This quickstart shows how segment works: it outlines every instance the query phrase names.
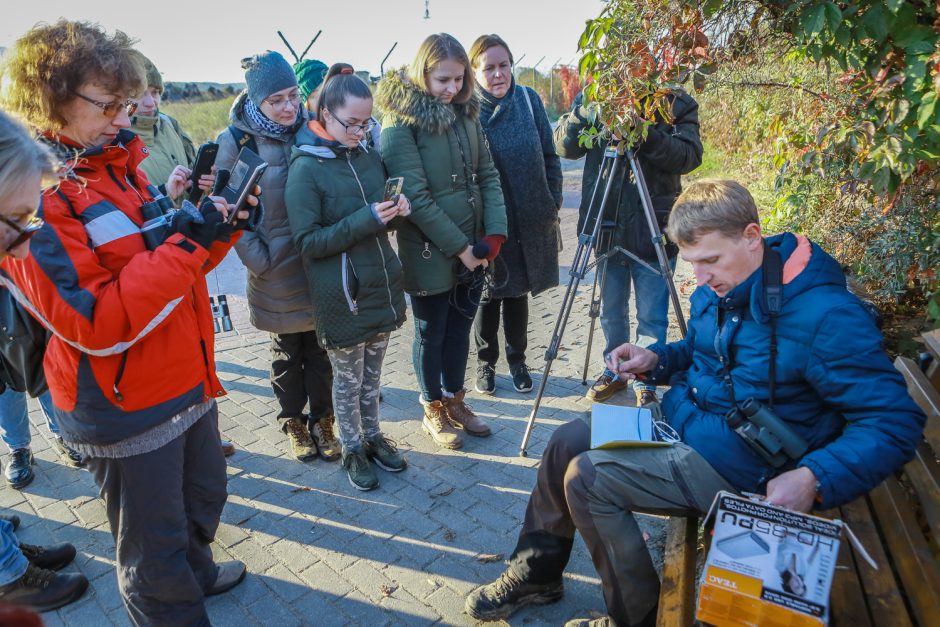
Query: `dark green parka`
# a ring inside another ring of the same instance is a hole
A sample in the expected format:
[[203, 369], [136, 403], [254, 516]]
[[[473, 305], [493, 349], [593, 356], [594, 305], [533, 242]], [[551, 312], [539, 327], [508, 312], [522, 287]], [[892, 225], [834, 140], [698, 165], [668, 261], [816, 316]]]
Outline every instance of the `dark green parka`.
[[412, 203], [412, 213], [398, 228], [399, 253], [404, 270], [404, 289], [411, 294], [422, 296], [446, 292], [455, 286], [455, 260], [464, 249], [488, 235], [507, 235], [506, 213], [498, 173], [494, 166], [479, 123], [479, 102], [475, 94], [464, 104], [444, 104], [423, 89], [411, 83], [402, 70], [389, 72], [379, 84], [375, 102], [384, 115], [381, 139], [381, 151], [389, 176], [404, 176], [403, 191]]
[[378, 153], [360, 148], [348, 149], [337, 142], [317, 136], [309, 127], [317, 122], [310, 122], [298, 132], [291, 157], [285, 196], [287, 212], [294, 243], [299, 251], [309, 285], [313, 306], [317, 337], [324, 348], [346, 348], [362, 343], [380, 333], [391, 331], [401, 326], [405, 319], [405, 303], [401, 284], [402, 266], [389, 241], [385, 227], [374, 215], [371, 204], [383, 200], [385, 171]]

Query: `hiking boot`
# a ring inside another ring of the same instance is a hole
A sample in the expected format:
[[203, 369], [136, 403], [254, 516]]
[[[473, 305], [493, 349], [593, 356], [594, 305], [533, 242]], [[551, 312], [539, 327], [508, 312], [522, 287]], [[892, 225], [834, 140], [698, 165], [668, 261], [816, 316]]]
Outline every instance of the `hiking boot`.
[[475, 388], [478, 393], [489, 395], [495, 394], [495, 369], [490, 365], [486, 363], [477, 365], [477, 374], [475, 384]]
[[341, 456], [342, 452], [341, 445], [334, 432], [335, 420], [335, 416], [331, 415], [314, 422], [310, 431], [322, 458], [327, 461], [337, 461]]
[[563, 580], [547, 584], [535, 584], [526, 582], [518, 578], [511, 570], [507, 569], [496, 581], [476, 589], [467, 596], [465, 604], [465, 612], [477, 620], [490, 621], [505, 619], [521, 608], [531, 604], [542, 605], [556, 602], [564, 595]]
[[304, 462], [309, 461], [317, 456], [317, 448], [306, 425], [300, 418], [292, 418], [286, 421], [286, 431], [289, 438], [292, 453], [297, 460]]
[[[599, 616], [595, 618], [578, 618], [570, 620], [565, 623], [565, 627], [616, 627], [617, 623], [608, 616]], [[657, 623], [658, 608], [654, 606], [653, 608], [640, 622], [632, 624], [631, 627], [655, 627]]]
[[424, 416], [422, 422], [422, 427], [438, 445], [448, 449], [460, 449], [463, 445], [463, 439], [459, 431], [453, 427], [448, 418], [447, 411], [440, 399], [424, 404]]
[[84, 458], [76, 451], [67, 445], [61, 437], [53, 437], [53, 447], [59, 456], [61, 461], [66, 465], [73, 468], [83, 468], [85, 465]]
[[73, 561], [76, 555], [76, 549], [72, 544], [66, 543], [44, 547], [22, 543], [18, 546], [31, 565], [32, 564], [40, 568], [55, 571], [57, 571], [63, 568]]
[[356, 447], [347, 451], [342, 454], [342, 464], [347, 473], [349, 481], [355, 488], [361, 491], [368, 491], [374, 489], [379, 486], [379, 481], [374, 469], [370, 463], [365, 451], [362, 447]]
[[364, 450], [368, 458], [375, 462], [378, 466], [389, 472], [398, 472], [402, 471], [407, 467], [407, 463], [397, 448], [396, 443], [386, 437], [382, 434], [372, 438], [366, 438], [364, 442]]
[[510, 370], [514, 388], [517, 392], [524, 393], [532, 391], [533, 384], [527, 365], [523, 363], [513, 367]]
[[644, 388], [642, 389], [635, 389], [636, 399], [636, 407], [642, 407], [660, 402], [656, 394], [655, 389]]
[[205, 596], [212, 596], [224, 593], [233, 588], [243, 581], [247, 573], [247, 567], [242, 561], [234, 560], [217, 564], [217, 576], [216, 580], [210, 588], [204, 592]]
[[13, 489], [20, 489], [30, 483], [34, 478], [34, 474], [31, 467], [33, 463], [33, 456], [30, 448], [19, 448], [12, 451], [10, 457], [10, 461], [4, 473], [7, 482]]
[[458, 428], [462, 428], [466, 433], [472, 436], [483, 437], [491, 435], [491, 430], [487, 423], [474, 414], [470, 406], [464, 402], [466, 390], [460, 390], [451, 397], [444, 397], [442, 401], [446, 409], [448, 417], [452, 425]]
[[23, 576], [7, 585], [0, 587], [0, 600], [10, 604], [26, 606], [38, 612], [44, 612], [53, 610], [75, 601], [83, 595], [88, 585], [88, 580], [81, 574], [68, 574], [58, 573], [29, 564]]
[[234, 443], [230, 441], [220, 438], [221, 445], [221, 449], [224, 457], [228, 457], [233, 455], [236, 451], [236, 447]]
[[618, 392], [627, 388], [628, 383], [620, 379], [608, 370], [606, 368], [603, 373], [598, 377], [587, 393], [587, 398], [596, 402], [602, 402], [608, 400]]

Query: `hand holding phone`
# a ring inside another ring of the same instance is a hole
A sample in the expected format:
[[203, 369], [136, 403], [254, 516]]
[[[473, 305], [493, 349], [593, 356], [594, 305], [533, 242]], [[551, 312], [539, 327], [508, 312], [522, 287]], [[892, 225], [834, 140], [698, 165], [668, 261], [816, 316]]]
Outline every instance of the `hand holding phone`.
[[216, 158], [219, 147], [217, 143], [212, 142], [208, 142], [200, 146], [195, 159], [190, 177], [191, 185], [189, 192], [189, 201], [196, 205], [204, 192], [199, 186], [200, 180], [202, 176], [210, 174]]
[[403, 187], [403, 177], [393, 177], [386, 180], [383, 198], [385, 202], [390, 201], [397, 204]]

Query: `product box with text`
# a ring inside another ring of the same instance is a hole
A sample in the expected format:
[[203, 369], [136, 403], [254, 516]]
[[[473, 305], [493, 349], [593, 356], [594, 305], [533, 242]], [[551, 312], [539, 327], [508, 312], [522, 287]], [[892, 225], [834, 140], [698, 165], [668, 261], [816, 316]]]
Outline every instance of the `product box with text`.
[[829, 613], [829, 595], [838, 555], [843, 523], [791, 511], [723, 492], [718, 494], [712, 508], [714, 516], [714, 532], [702, 576], [696, 615], [700, 621], [719, 626], [769, 625], [787, 627], [827, 625]]

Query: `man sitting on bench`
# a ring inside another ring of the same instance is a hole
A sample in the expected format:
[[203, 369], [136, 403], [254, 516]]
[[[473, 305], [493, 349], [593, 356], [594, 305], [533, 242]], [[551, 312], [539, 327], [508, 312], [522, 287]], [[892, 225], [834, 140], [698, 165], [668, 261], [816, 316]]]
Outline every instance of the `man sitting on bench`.
[[[547, 446], [509, 567], [497, 580], [474, 591], [467, 598], [466, 611], [481, 620], [502, 620], [524, 605], [556, 602], [563, 594], [562, 575], [570, 555], [576, 529], [581, 532], [602, 582], [608, 617], [568, 625], [655, 625], [660, 581], [633, 512], [688, 517], [704, 513], [719, 490], [765, 494], [769, 503], [799, 511], [837, 507], [866, 493], [912, 458], [926, 421], [882, 348], [882, 337], [866, 307], [846, 289], [843, 273], [837, 261], [804, 237], [789, 233], [763, 238], [754, 201], [747, 189], [733, 181], [716, 180], [693, 183], [677, 200], [666, 231], [694, 270], [698, 287], [692, 295], [688, 333], [685, 340], [642, 348], [626, 343], [611, 352], [608, 366], [624, 380], [639, 378], [672, 386], [662, 399], [662, 411], [683, 442], [667, 447], [590, 450], [590, 422], [576, 419], [557, 429]], [[748, 415], [754, 400], [780, 419], [767, 434]], [[781, 439], [806, 451], [796, 458], [772, 454]]]

